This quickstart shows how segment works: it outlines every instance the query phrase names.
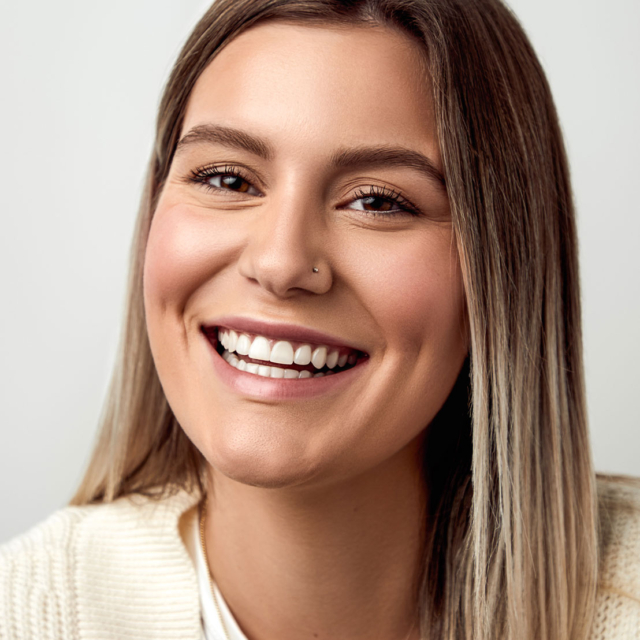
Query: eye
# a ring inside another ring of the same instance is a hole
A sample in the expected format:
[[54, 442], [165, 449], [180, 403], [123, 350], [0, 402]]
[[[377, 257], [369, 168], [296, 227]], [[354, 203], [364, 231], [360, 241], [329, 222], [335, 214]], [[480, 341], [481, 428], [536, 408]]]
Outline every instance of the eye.
[[250, 191], [251, 185], [243, 177], [228, 174], [226, 175], [222, 175], [212, 176], [206, 180], [206, 184], [213, 187], [225, 189], [244, 193]]
[[263, 195], [242, 175], [238, 168], [229, 166], [221, 167], [209, 166], [194, 171], [190, 177], [189, 180], [203, 186], [209, 190], [234, 192], [257, 196]]
[[347, 208], [369, 212], [374, 215], [385, 216], [407, 215], [414, 216], [418, 216], [422, 215], [419, 209], [394, 190], [373, 185], [365, 190], [360, 190], [356, 193], [356, 197]]
[[385, 212], [394, 210], [394, 205], [390, 200], [376, 196], [368, 196], [358, 199], [353, 203], [359, 205], [351, 207], [351, 208], [368, 211]]

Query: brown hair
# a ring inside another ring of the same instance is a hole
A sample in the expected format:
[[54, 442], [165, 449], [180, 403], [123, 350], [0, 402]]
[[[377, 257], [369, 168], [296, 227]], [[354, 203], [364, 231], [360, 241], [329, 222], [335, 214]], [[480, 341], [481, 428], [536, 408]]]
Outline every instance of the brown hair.
[[93, 457], [72, 504], [106, 501], [134, 492], [166, 494], [173, 487], [202, 490], [203, 458], [177, 423], [163, 393], [150, 352], [145, 323], [142, 290], [142, 269], [146, 242], [157, 199], [169, 170], [188, 100], [196, 80], [221, 47], [251, 25], [269, 20], [336, 26], [390, 26], [401, 30], [422, 45], [431, 81], [443, 166], [466, 290], [471, 338], [470, 356], [449, 399], [428, 430], [423, 459], [430, 497], [422, 590], [423, 636], [435, 639], [577, 640], [588, 635], [595, 594], [597, 563], [595, 490], [585, 412], [576, 236], [567, 162], [558, 120], [546, 78], [524, 32], [510, 11], [498, 0], [219, 0], [207, 11], [187, 41], [170, 76], [159, 110], [156, 139], [134, 240], [127, 312], [120, 352]]

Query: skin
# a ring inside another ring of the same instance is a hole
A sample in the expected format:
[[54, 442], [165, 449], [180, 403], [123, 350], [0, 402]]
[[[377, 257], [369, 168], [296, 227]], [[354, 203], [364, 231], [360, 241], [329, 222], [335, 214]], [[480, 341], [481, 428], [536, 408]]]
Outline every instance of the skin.
[[[269, 159], [213, 141], [184, 144], [176, 154], [154, 216], [145, 259], [144, 290], [149, 338], [161, 382], [178, 421], [208, 461], [211, 488], [205, 531], [210, 569], [240, 626], [251, 640], [418, 638], [415, 587], [419, 576], [422, 514], [426, 491], [420, 475], [419, 449], [425, 429], [444, 402], [455, 381], [468, 350], [463, 287], [446, 192], [439, 182], [413, 167], [366, 164], [335, 169], [330, 158], [339, 151], [368, 146], [400, 147], [421, 153], [442, 168], [428, 84], [420, 73], [420, 50], [405, 36], [387, 28], [329, 28], [272, 23], [255, 26], [228, 44], [201, 75], [190, 97], [181, 136], [204, 124], [232, 127], [263, 139], [274, 151]], [[350, 384], [314, 399], [274, 401], [229, 392], [212, 368], [210, 348], [199, 331], [202, 324], [218, 316], [231, 314], [303, 325], [339, 336], [369, 353], [368, 369]], [[391, 215], [379, 215], [388, 201], [375, 201], [367, 211], [361, 194], [373, 187], [399, 192], [422, 212], [414, 217], [393, 204]], [[210, 179], [212, 190], [188, 177], [211, 164], [241, 169], [243, 193], [224, 186], [219, 177]]]

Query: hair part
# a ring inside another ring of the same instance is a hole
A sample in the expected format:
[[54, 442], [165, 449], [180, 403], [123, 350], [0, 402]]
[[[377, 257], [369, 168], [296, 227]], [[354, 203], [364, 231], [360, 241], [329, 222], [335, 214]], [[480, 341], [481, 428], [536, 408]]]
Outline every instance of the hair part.
[[171, 166], [189, 97], [199, 76], [221, 48], [246, 29], [269, 20], [331, 27], [380, 26], [398, 29], [421, 45], [433, 93], [434, 110], [446, 183], [465, 286], [471, 342], [470, 356], [447, 402], [426, 432], [423, 469], [429, 489], [423, 580], [419, 595], [424, 638], [448, 640], [539, 640], [581, 640], [589, 634], [596, 586], [597, 556], [595, 482], [588, 439], [583, 373], [576, 230], [567, 161], [551, 91], [530, 43], [513, 14], [498, 0], [218, 0], [204, 15], [185, 44], [168, 81], [159, 109], [155, 142], [133, 242], [126, 314], [119, 355], [102, 417], [99, 436], [89, 467], [71, 504], [109, 501], [132, 492], [161, 496], [179, 488], [203, 492], [205, 460], [176, 421], [157, 377], [146, 331], [142, 286], [144, 253], [155, 206]]

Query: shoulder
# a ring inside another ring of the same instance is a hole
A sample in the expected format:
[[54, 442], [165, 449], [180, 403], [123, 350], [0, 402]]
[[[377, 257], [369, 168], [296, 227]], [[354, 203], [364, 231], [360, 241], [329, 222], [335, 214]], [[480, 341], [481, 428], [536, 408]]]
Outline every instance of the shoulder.
[[626, 476], [611, 476], [599, 475], [597, 481], [599, 528], [599, 568], [598, 591], [595, 613], [593, 639], [636, 638], [640, 632], [640, 479]]
[[7, 564], [24, 563], [43, 555], [50, 556], [69, 555], [85, 537], [97, 545], [101, 543], [108, 547], [110, 537], [121, 539], [133, 536], [164, 535], [167, 524], [177, 521], [180, 515], [196, 502], [197, 497], [188, 493], [179, 491], [162, 498], [152, 498], [136, 494], [125, 496], [112, 502], [62, 508], [28, 531], [0, 546], [0, 566], [5, 568]]
[[57, 637], [77, 638], [77, 623], [72, 603], [68, 595], [73, 590], [73, 547], [78, 526], [89, 514], [93, 507], [73, 508], [69, 507], [55, 513], [42, 523], [0, 547], [0, 638], [23, 638], [35, 608], [40, 607], [51, 612], [56, 612], [52, 625]]
[[640, 478], [620, 476], [599, 476], [597, 485], [598, 495], [600, 564], [600, 582], [602, 586], [610, 586], [627, 593], [640, 602]]
[[[186, 626], [191, 627], [193, 573], [191, 564], [179, 534], [179, 517], [197, 502], [197, 496], [179, 490], [160, 499], [134, 495], [120, 498], [114, 502], [61, 509], [37, 526], [0, 547], [0, 638], [43, 637], [45, 628], [52, 637], [69, 638], [94, 637], [94, 630], [100, 635], [101, 629], [111, 627], [114, 637], [136, 637], [113, 621], [113, 615], [120, 611], [125, 626], [128, 611], [145, 610], [150, 598], [160, 602], [174, 601], [174, 610], [183, 611]], [[150, 630], [162, 619], [161, 615], [151, 625]], [[36, 627], [41, 633], [34, 634], [34, 619]], [[143, 633], [137, 637], [148, 637]]]

